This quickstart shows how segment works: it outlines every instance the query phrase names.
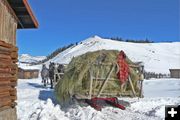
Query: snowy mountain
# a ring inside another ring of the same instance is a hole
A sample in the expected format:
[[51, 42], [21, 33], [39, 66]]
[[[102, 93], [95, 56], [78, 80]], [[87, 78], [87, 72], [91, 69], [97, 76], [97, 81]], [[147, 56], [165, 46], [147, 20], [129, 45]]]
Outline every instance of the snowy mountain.
[[28, 64], [32, 63], [36, 63], [46, 58], [45, 56], [32, 56], [28, 54], [23, 54], [19, 56], [18, 59], [20, 63], [30, 63]]
[[108, 39], [104, 39], [100, 37], [96, 36], [87, 39], [81, 42], [77, 45], [73, 46], [62, 52], [55, 57], [46, 63], [48, 64], [50, 61], [64, 64], [68, 64], [71, 60], [72, 58], [83, 54], [90, 51], [95, 51], [104, 49], [109, 50], [124, 50], [127, 55], [131, 60], [135, 62], [140, 61], [144, 62], [145, 68], [145, 70], [149, 72], [164, 73], [169, 73], [169, 69], [174, 68], [180, 68], [180, 42], [164, 43], [132, 43], [128, 42], [116, 41]]

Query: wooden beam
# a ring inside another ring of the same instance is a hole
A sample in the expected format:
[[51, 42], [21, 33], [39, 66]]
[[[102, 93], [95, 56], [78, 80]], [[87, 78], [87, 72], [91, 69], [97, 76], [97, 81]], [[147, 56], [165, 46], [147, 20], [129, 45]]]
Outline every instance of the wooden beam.
[[132, 91], [132, 92], [134, 96], [135, 97], [136, 97], [136, 93], [134, 88], [130, 75], [128, 79], [128, 80], [130, 84]]
[[93, 77], [92, 73], [92, 69], [89, 70], [90, 76], [90, 84], [89, 95], [89, 99], [91, 99], [92, 91], [93, 80], [92, 76]]

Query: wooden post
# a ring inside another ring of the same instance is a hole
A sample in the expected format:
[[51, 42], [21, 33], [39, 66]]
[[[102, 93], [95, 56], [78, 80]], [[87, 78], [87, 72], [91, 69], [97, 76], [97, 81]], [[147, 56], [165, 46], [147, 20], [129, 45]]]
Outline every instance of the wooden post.
[[[96, 76], [94, 86], [94, 94], [95, 96], [95, 91], [97, 84], [99, 73], [99, 69], [96, 74]], [[94, 79], [94, 78], [93, 77], [93, 79]]]
[[92, 97], [92, 89], [93, 79], [92, 70], [91, 67], [89, 71], [90, 75], [90, 84], [89, 95], [89, 99], [93, 98]]
[[143, 98], [143, 80], [140, 80], [140, 86], [141, 84], [140, 93], [140, 98]]
[[136, 97], [136, 93], [131, 79], [130, 74], [128, 80], [129, 81], [132, 91], [133, 94], [135, 98]]

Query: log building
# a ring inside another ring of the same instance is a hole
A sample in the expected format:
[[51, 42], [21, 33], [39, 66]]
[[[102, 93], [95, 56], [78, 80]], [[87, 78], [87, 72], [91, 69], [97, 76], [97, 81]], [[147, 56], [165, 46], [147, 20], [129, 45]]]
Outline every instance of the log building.
[[16, 120], [17, 118], [15, 105], [16, 107], [17, 94], [15, 86], [17, 85], [17, 74], [18, 68], [16, 63], [18, 56], [18, 52], [17, 54], [18, 49], [16, 46], [16, 30], [19, 29], [32, 28], [36, 28], [38, 27], [38, 23], [32, 12], [32, 11], [27, 1], [28, 0], [0, 0], [0, 120]]
[[37, 69], [28, 69], [18, 68], [18, 79], [29, 79], [38, 78], [39, 74], [39, 70]]
[[180, 78], [180, 69], [169, 69], [170, 73], [170, 77], [173, 78]]

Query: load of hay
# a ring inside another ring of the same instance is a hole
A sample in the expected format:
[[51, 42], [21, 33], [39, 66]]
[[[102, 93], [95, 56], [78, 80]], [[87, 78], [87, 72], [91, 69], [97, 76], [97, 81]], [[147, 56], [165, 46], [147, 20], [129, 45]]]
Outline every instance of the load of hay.
[[[117, 77], [118, 66], [117, 65], [117, 57], [119, 53], [119, 51], [113, 50], [100, 50], [102, 51], [89, 52], [80, 56], [76, 57], [75, 56], [69, 64], [65, 72], [63, 79], [59, 81], [55, 87], [55, 94], [59, 102], [62, 104], [69, 102], [72, 96], [76, 95], [77, 98], [84, 99], [90, 99], [94, 97], [104, 97], [129, 96], [133, 96], [130, 84], [127, 83], [126, 88], [127, 89], [122, 90], [120, 86], [121, 86], [120, 80]], [[133, 67], [134, 68], [130, 67], [130, 77], [132, 81], [133, 86], [137, 95], [139, 95], [140, 90], [138, 84], [139, 77], [139, 73], [137, 72], [137, 68]], [[134, 64], [131, 60], [126, 57], [126, 60], [128, 64], [132, 66]], [[103, 89], [102, 91], [102, 87], [103, 85]], [[108, 81], [107, 79], [108, 76]]]

